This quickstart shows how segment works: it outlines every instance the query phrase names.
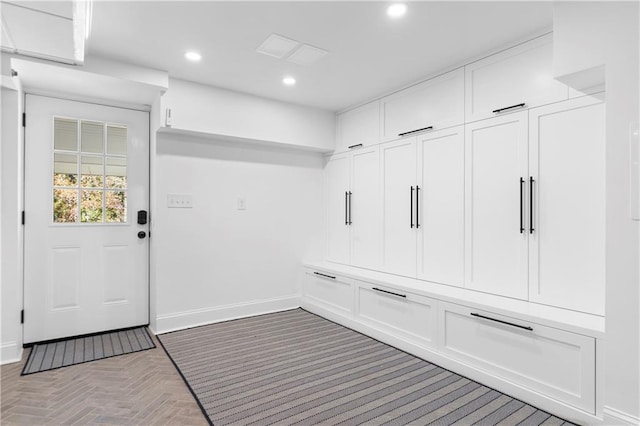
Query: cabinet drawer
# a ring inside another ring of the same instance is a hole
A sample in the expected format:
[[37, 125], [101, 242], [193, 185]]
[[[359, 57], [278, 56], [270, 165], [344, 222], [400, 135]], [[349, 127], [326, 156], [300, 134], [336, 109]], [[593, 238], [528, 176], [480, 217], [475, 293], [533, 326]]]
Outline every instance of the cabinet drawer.
[[347, 278], [342, 277], [330, 272], [306, 269], [305, 284], [303, 291], [303, 296], [314, 302], [318, 303], [328, 309], [341, 314], [350, 314], [353, 310], [353, 291], [352, 280]]
[[435, 323], [437, 316], [435, 305], [436, 301], [425, 297], [411, 294], [387, 287], [356, 281], [358, 307], [357, 314], [360, 320], [384, 331], [394, 336], [400, 336], [419, 344], [431, 346], [435, 343]]
[[591, 413], [595, 413], [595, 342], [593, 338], [572, 333], [478, 310], [464, 306], [440, 302], [439, 314], [440, 334], [439, 338], [441, 350], [444, 354], [490, 373]]
[[450, 127], [464, 123], [464, 69], [460, 68], [411, 87], [386, 97], [382, 99], [380, 104], [381, 136], [383, 142], [396, 139], [404, 133], [426, 128], [431, 126], [435, 130]]
[[[465, 114], [467, 123], [496, 115], [495, 110], [517, 105], [524, 103], [526, 108], [546, 104], [557, 101], [568, 99], [568, 87], [553, 78], [552, 68], [553, 52], [552, 38], [548, 35], [536, 39], [470, 64], [465, 67]], [[519, 111], [517, 107], [512, 111]]]
[[379, 143], [379, 117], [380, 113], [379, 106], [379, 101], [375, 101], [341, 114], [337, 116], [337, 135], [336, 152], [345, 151], [351, 146], [362, 144], [363, 147]]

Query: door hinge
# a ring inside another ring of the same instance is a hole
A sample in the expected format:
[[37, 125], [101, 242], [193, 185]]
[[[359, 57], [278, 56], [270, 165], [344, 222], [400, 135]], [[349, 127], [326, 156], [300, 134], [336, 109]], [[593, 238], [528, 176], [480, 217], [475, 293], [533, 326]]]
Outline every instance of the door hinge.
[[24, 225], [25, 225], [25, 213], [24, 209], [21, 213], [21, 224]]
[[22, 117], [22, 126], [25, 127], [26, 127], [26, 113], [23, 112]]
[[24, 310], [21, 310], [20, 317], [20, 323], [23, 324], [24, 324]]

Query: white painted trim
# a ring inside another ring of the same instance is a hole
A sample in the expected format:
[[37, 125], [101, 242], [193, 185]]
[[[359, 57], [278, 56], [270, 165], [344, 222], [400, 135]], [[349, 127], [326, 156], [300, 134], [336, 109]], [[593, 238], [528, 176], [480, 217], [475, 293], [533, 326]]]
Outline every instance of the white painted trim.
[[11, 363], [20, 362], [22, 358], [23, 350], [22, 345], [17, 342], [8, 342], [0, 345], [0, 365], [8, 364]]
[[604, 409], [604, 423], [612, 425], [614, 424], [619, 425], [640, 425], [640, 418], [627, 413], [621, 411], [611, 407], [605, 406]]
[[283, 297], [259, 300], [236, 304], [212, 307], [157, 316], [155, 323], [156, 325], [152, 331], [155, 334], [161, 334], [173, 331], [224, 321], [253, 316], [296, 308], [300, 307], [300, 299], [299, 295], [291, 295]]

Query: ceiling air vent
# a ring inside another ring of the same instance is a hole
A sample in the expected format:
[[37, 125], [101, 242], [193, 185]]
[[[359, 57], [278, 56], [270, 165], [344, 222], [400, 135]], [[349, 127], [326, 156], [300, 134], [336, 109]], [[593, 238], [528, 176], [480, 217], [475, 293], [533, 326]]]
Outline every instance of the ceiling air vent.
[[312, 46], [304, 44], [290, 55], [286, 60], [300, 65], [310, 65], [315, 63], [328, 54], [328, 51]]
[[283, 58], [301, 44], [298, 41], [275, 34], [271, 34], [256, 50], [256, 52], [275, 57], [279, 59]]

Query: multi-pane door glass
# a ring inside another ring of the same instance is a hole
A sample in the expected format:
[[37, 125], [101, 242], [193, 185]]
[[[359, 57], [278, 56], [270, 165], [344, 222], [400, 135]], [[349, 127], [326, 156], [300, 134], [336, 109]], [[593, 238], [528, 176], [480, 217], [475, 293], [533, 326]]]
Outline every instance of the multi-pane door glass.
[[53, 223], [126, 223], [127, 179], [127, 130], [126, 126], [105, 123], [101, 122], [54, 117], [53, 183]]

